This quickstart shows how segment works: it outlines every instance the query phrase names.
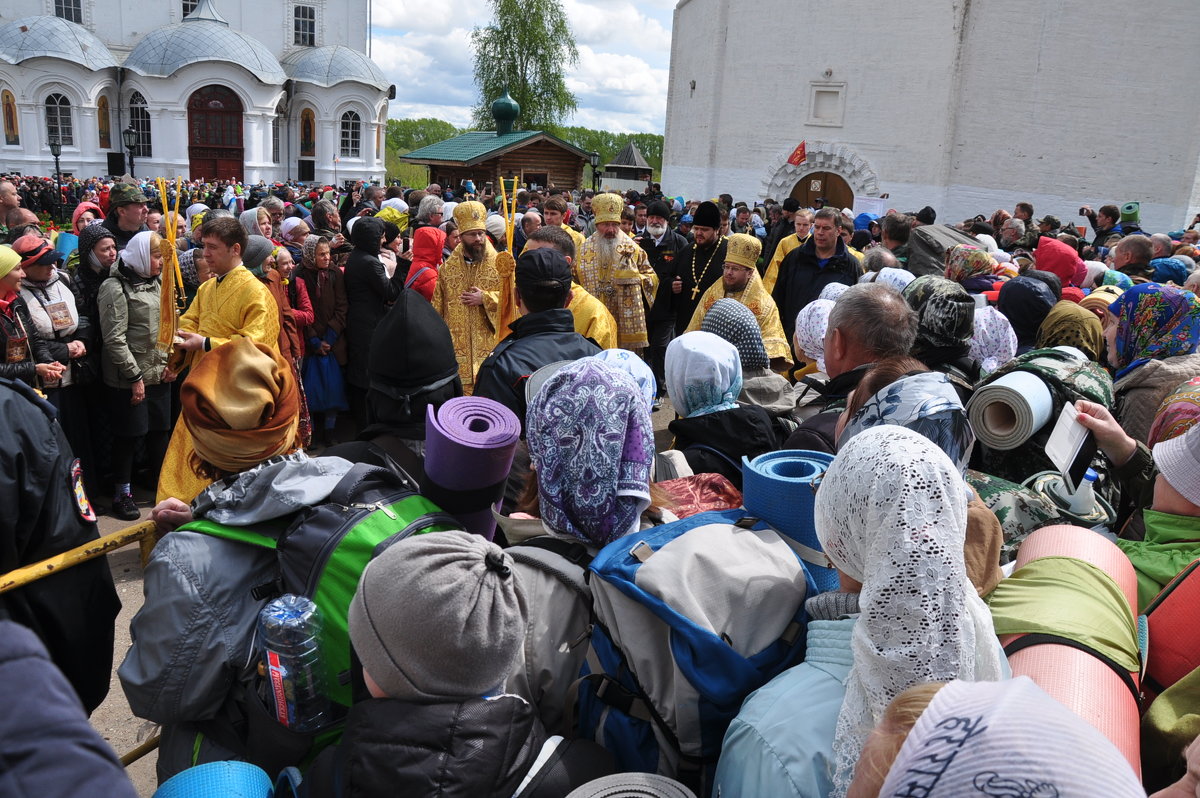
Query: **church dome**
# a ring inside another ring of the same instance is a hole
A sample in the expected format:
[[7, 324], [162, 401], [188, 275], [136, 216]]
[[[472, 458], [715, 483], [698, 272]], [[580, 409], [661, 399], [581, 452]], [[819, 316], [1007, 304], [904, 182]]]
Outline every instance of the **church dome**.
[[300, 49], [286, 56], [283, 61], [283, 70], [294, 80], [324, 87], [330, 87], [345, 81], [355, 81], [384, 90], [388, 89], [390, 83], [377, 65], [363, 54], [342, 45]]
[[34, 57], [51, 57], [75, 62], [91, 70], [96, 70], [118, 66], [116, 61], [109, 50], [97, 37], [80, 25], [54, 16], [29, 16], [0, 25], [0, 59], [15, 65]]
[[150, 77], [169, 77], [181, 68], [190, 64], [208, 61], [230, 62], [244, 67], [265, 84], [282, 84], [287, 77], [278, 61], [265, 45], [251, 37], [232, 29], [214, 8], [211, 0], [200, 0], [197, 6], [182, 22], [156, 29], [145, 36], [133, 49], [124, 61], [124, 66], [143, 76]]

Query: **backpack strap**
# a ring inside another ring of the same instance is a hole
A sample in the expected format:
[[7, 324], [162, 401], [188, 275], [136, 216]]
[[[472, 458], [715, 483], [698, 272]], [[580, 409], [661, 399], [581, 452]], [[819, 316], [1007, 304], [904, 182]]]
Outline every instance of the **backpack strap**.
[[433, 267], [424, 266], [411, 276], [407, 280], [404, 285], [404, 289], [410, 288], [420, 275], [426, 271], [430, 270]]
[[693, 450], [709, 453], [725, 463], [736, 473], [742, 473], [743, 471], [741, 464], [737, 462], [727, 454], [714, 447], [705, 444], [693, 443], [685, 448], [684, 451]]
[[1010, 657], [1017, 652], [1033, 646], [1046, 643], [1067, 646], [1087, 653], [1094, 657], [1112, 670], [1121, 680], [1132, 695], [1139, 709], [1143, 709], [1145, 697], [1132, 675], [1115, 662], [1090, 646], [1073, 639], [1054, 634], [1044, 633], [1030, 633], [1021, 636], [1004, 646], [1005, 657]]
[[[516, 561], [537, 569], [556, 579], [574, 592], [590, 604], [591, 592], [585, 579], [588, 567], [594, 558], [583, 544], [546, 535], [532, 538], [511, 546], [506, 551]], [[563, 560], [570, 564], [565, 566]]]
[[224, 525], [205, 519], [199, 519], [179, 527], [177, 531], [192, 531], [215, 537], [273, 550], [278, 549], [278, 540], [271, 536], [251, 529]]
[[389, 486], [394, 486], [397, 490], [406, 489], [412, 491], [412, 485], [397, 474], [389, 469], [362, 463], [356, 463], [342, 478], [329, 494], [329, 501], [345, 506], [353, 505], [356, 501], [356, 497], [363, 492], [363, 485], [372, 482], [381, 482]]

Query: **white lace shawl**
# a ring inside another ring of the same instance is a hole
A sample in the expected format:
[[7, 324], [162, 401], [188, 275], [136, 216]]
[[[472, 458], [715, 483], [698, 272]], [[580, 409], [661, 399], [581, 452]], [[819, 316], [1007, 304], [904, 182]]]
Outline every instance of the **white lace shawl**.
[[1001, 678], [1000, 655], [990, 613], [966, 575], [963, 552], [967, 518], [967, 496], [957, 468], [940, 449], [924, 437], [905, 428], [888, 425], [865, 430], [842, 449], [820, 484], [815, 507], [816, 530], [825, 552], [842, 572], [863, 584], [859, 599], [861, 613], [852, 635], [853, 664], [839, 717], [833, 749], [836, 762], [834, 795], [844, 797], [865, 740], [894, 696], [917, 683], [948, 680], [993, 681]]

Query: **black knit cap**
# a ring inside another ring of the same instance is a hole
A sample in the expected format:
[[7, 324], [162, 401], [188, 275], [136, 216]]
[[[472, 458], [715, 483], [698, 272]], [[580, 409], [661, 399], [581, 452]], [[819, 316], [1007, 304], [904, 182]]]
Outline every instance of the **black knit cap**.
[[395, 398], [422, 393], [438, 387], [458, 375], [458, 366], [449, 329], [441, 317], [427, 300], [414, 290], [406, 289], [400, 295], [375, 330], [371, 343], [368, 369], [371, 386]]

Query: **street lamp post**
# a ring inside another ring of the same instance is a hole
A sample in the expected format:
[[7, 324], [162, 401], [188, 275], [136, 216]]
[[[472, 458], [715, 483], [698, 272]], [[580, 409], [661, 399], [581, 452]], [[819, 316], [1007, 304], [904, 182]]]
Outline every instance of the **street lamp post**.
[[138, 144], [138, 132], [134, 129], [131, 123], [128, 127], [122, 131], [121, 136], [128, 155], [130, 176], [134, 178], [134, 150]]
[[592, 174], [593, 192], [598, 191], [598, 169], [600, 157], [598, 152], [592, 151], [594, 152], [589, 153], [589, 160], [592, 170]]
[[55, 185], [56, 189], [55, 202], [55, 218], [56, 222], [62, 223], [62, 205], [61, 182], [60, 157], [62, 148], [61, 141], [57, 133], [50, 135], [48, 145], [51, 153], [54, 159], [55, 167]]

